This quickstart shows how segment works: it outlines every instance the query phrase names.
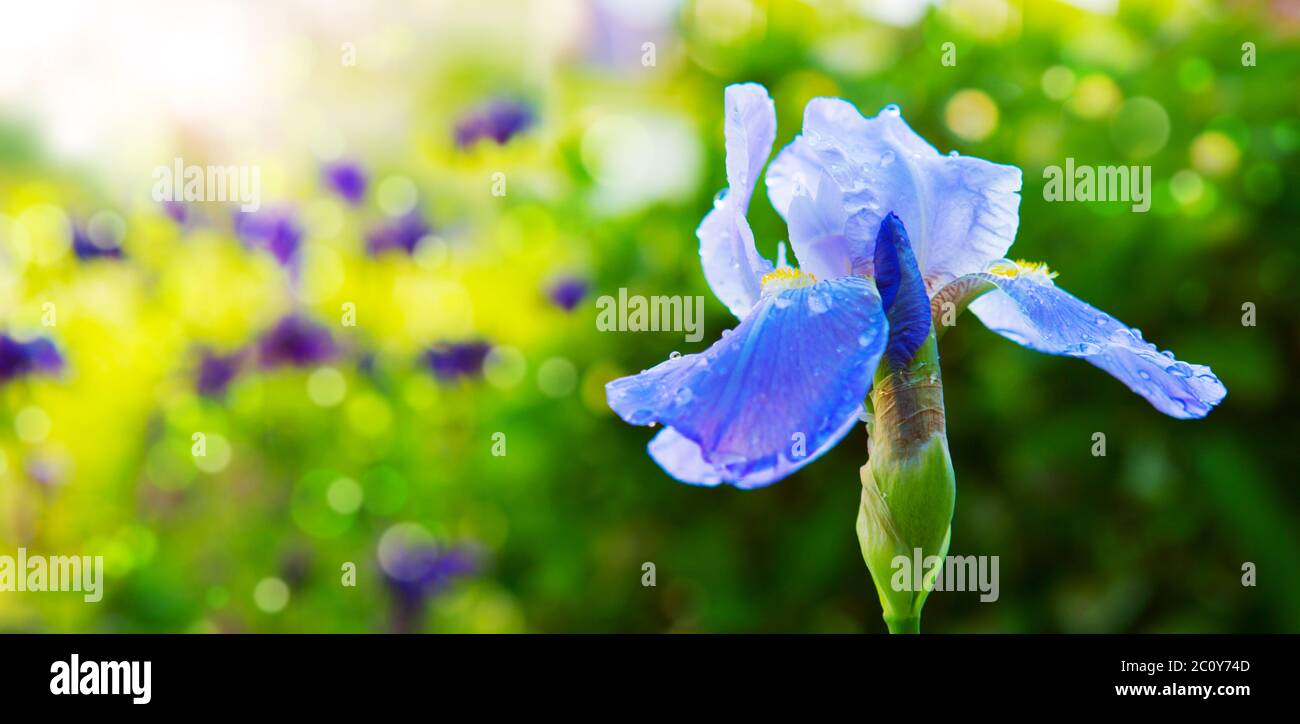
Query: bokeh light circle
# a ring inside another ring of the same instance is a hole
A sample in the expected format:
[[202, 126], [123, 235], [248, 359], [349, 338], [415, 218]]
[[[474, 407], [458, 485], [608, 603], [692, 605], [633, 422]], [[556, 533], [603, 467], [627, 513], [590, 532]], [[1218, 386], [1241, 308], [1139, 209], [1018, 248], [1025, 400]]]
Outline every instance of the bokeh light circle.
[[14, 425], [15, 431], [20, 440], [30, 445], [40, 444], [46, 440], [52, 428], [52, 422], [49, 415], [42, 408], [35, 406], [28, 406], [21, 409], [14, 417]]
[[339, 370], [329, 366], [323, 366], [314, 371], [307, 379], [307, 393], [312, 402], [321, 407], [333, 407], [341, 403], [347, 393], [347, 381]]
[[544, 361], [538, 368], [538, 385], [542, 393], [550, 397], [557, 398], [569, 395], [575, 388], [578, 376], [576, 368], [572, 362], [562, 357], [555, 357]]
[[286, 608], [290, 600], [290, 590], [287, 584], [279, 578], [269, 577], [259, 581], [254, 590], [253, 597], [256, 607], [266, 613], [278, 613]]
[[485, 360], [483, 370], [483, 374], [488, 383], [496, 387], [504, 389], [516, 386], [523, 380], [527, 370], [527, 364], [524, 355], [517, 349], [507, 346], [498, 346], [491, 350]]
[[1126, 100], [1111, 121], [1110, 132], [1112, 140], [1119, 149], [1130, 157], [1136, 159], [1143, 159], [1153, 156], [1165, 146], [1169, 138], [1170, 130], [1170, 122], [1169, 115], [1161, 104], [1151, 98], [1137, 97]]
[[966, 140], [978, 142], [987, 138], [997, 129], [999, 116], [998, 107], [991, 97], [982, 91], [974, 89], [966, 89], [954, 94], [945, 107], [944, 113], [946, 125], [954, 134]]

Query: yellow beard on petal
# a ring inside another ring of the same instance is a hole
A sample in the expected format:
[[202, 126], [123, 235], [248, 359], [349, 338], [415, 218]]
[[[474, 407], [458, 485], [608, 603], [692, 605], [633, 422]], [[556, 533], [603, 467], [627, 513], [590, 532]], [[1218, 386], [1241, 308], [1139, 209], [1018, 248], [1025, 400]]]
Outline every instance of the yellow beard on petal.
[[763, 296], [794, 288], [808, 286], [816, 283], [817, 279], [813, 274], [800, 271], [792, 267], [780, 267], [764, 275], [760, 281]]
[[1044, 262], [1030, 262], [1020, 258], [1014, 262], [1007, 261], [994, 264], [985, 270], [989, 273], [1007, 278], [1015, 278], [1023, 274], [1029, 276], [1038, 276], [1045, 280], [1050, 280], [1056, 277], [1057, 273], [1051, 270]]

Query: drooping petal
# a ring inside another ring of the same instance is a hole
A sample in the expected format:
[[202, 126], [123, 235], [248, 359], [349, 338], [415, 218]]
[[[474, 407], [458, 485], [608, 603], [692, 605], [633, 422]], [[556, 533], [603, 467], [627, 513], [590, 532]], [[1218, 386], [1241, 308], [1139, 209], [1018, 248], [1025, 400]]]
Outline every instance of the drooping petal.
[[763, 87], [756, 84], [729, 85], [725, 92], [724, 125], [728, 187], [696, 230], [700, 243], [700, 256], [706, 279], [715, 295], [738, 317], [743, 317], [759, 298], [761, 276], [772, 269], [771, 263], [758, 255], [751, 230], [745, 217], [755, 184], [770, 153], [776, 127], [774, 104]]
[[1141, 333], [1058, 288], [1044, 269], [1006, 262], [995, 265], [996, 273], [980, 274], [996, 288], [972, 302], [970, 308], [988, 328], [1013, 341], [1040, 352], [1082, 358], [1117, 378], [1163, 413], [1179, 419], [1202, 418], [1226, 396], [1226, 388], [1207, 366], [1182, 362], [1143, 339]]
[[845, 277], [766, 295], [738, 326], [703, 353], [673, 358], [641, 374], [616, 380], [606, 385], [609, 406], [627, 422], [640, 425], [658, 423], [669, 427], [650, 443], [649, 452], [666, 471], [683, 482], [708, 485], [727, 483], [750, 489], [779, 480], [826, 452], [852, 428], [888, 337], [879, 297], [870, 281], [857, 277]]
[[[806, 107], [802, 134], [776, 156], [766, 175], [769, 197], [780, 214], [788, 219], [796, 187], [828, 172], [844, 195], [844, 214], [851, 218], [846, 235], [854, 245], [871, 245], [875, 236], [853, 232], [876, 229], [886, 213], [895, 212], [908, 228], [916, 257], [930, 290], [964, 274], [979, 272], [988, 262], [1002, 257], [1010, 246], [1017, 230], [1021, 170], [971, 157], [943, 155], [913, 131], [892, 106], [872, 118], [864, 118], [851, 104], [838, 99], [816, 98]], [[872, 259], [872, 250], [851, 246], [851, 254], [858, 260]], [[858, 265], [855, 273], [871, 273]], [[866, 214], [853, 222], [854, 215]]]
[[928, 336], [931, 324], [930, 303], [904, 226], [897, 216], [890, 212], [881, 223], [874, 249], [875, 259], [876, 281], [889, 324], [889, 331], [886, 353], [892, 365], [899, 368], [907, 365]]

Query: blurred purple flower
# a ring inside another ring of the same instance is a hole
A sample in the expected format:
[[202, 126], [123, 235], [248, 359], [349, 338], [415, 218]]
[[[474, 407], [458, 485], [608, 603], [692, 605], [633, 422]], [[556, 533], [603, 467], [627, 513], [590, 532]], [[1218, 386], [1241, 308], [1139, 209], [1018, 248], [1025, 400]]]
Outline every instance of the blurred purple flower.
[[322, 172], [324, 181], [327, 186], [351, 204], [357, 206], [364, 198], [367, 185], [367, 177], [359, 164], [351, 161], [341, 160], [325, 164]]
[[189, 219], [189, 208], [185, 202], [173, 200], [163, 201], [161, 204], [165, 212], [172, 220], [181, 225], [186, 225]]
[[254, 212], [236, 212], [234, 218], [234, 228], [237, 235], [247, 244], [264, 249], [272, 254], [281, 265], [288, 265], [293, 259], [301, 243], [303, 231], [292, 212], [286, 209], [271, 209]]
[[40, 456], [28, 457], [24, 464], [24, 470], [29, 479], [39, 485], [47, 492], [52, 492], [63, 484], [66, 479], [66, 466], [59, 459]]
[[391, 250], [400, 250], [410, 254], [414, 252], [420, 240], [430, 233], [432, 229], [419, 213], [414, 210], [398, 218], [387, 221], [373, 229], [367, 236], [366, 245], [369, 254], [376, 256]]
[[455, 141], [460, 148], [467, 148], [484, 138], [490, 138], [500, 145], [504, 145], [515, 135], [528, 129], [535, 121], [533, 109], [528, 105], [520, 101], [508, 99], [496, 99], [487, 102], [466, 113], [457, 124], [455, 131]]
[[572, 311], [587, 294], [590, 288], [589, 284], [585, 279], [575, 276], [563, 276], [552, 281], [547, 290], [548, 295], [551, 300], [566, 311]]
[[300, 315], [293, 314], [283, 318], [259, 339], [259, 355], [261, 364], [266, 367], [289, 365], [303, 367], [321, 363], [333, 357], [336, 351], [336, 347], [328, 329]]
[[491, 345], [482, 341], [469, 341], [471, 342], [445, 343], [436, 345], [425, 352], [424, 361], [437, 378], [446, 382], [479, 375], [487, 356], [491, 349]]
[[314, 560], [314, 556], [311, 550], [306, 548], [294, 548], [285, 554], [281, 560], [281, 577], [291, 588], [297, 588], [307, 581], [311, 575]]
[[476, 573], [479, 568], [479, 556], [476, 548], [465, 546], [442, 548], [430, 542], [402, 548], [387, 566], [381, 566], [388, 587], [393, 596], [394, 611], [393, 622], [394, 629], [399, 632], [410, 632], [416, 630], [428, 601], [448, 588], [455, 580]]
[[199, 362], [196, 379], [196, 387], [199, 394], [209, 397], [219, 397], [224, 394], [229, 384], [238, 374], [244, 355], [241, 351], [227, 356], [218, 355], [210, 351], [205, 351]]
[[594, 64], [617, 70], [647, 70], [646, 43], [652, 43], [660, 53], [666, 53], [674, 35], [673, 28], [681, 4], [680, 0], [643, 0], [634, 4], [621, 0], [588, 0], [589, 30], [586, 39], [587, 58]]
[[0, 385], [21, 376], [34, 373], [56, 373], [62, 368], [63, 358], [53, 343], [46, 338], [37, 338], [25, 343], [6, 335], [0, 335]]
[[72, 240], [73, 250], [78, 259], [87, 261], [99, 258], [122, 258], [122, 252], [119, 239], [93, 239], [87, 231], [74, 223], [72, 230], [73, 236]]

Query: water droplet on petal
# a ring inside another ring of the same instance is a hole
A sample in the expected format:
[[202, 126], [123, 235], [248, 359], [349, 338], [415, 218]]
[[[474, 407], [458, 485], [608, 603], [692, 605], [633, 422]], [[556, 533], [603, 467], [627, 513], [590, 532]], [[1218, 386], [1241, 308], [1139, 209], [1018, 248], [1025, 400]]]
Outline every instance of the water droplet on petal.
[[951, 150], [948, 155], [951, 157], [955, 158], [960, 156], [959, 152], [956, 150]]
[[822, 293], [815, 291], [807, 294], [807, 304], [809, 311], [813, 314], [820, 314], [826, 312], [830, 307], [830, 302]]
[[894, 152], [887, 150], [882, 155], [879, 163], [881, 167], [886, 167], [893, 163], [895, 156]]
[[677, 359], [681, 357], [681, 352], [674, 350], [669, 354], [669, 359]]
[[693, 393], [691, 389], [687, 387], [681, 387], [676, 393], [674, 397], [675, 401], [678, 405], [684, 405], [690, 402], [693, 397]]
[[716, 193], [713, 202], [715, 208], [720, 208], [724, 205], [729, 189], [724, 188]]
[[900, 115], [901, 111], [900, 107], [896, 104], [890, 102], [883, 110], [883, 112], [889, 115], [896, 117]]

